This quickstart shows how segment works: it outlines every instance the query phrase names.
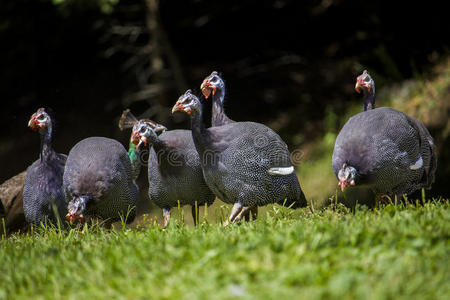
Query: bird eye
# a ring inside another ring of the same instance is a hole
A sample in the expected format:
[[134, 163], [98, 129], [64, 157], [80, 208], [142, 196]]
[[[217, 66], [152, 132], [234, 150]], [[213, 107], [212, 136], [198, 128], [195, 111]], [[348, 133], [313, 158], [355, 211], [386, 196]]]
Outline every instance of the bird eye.
[[37, 119], [41, 121], [45, 119], [45, 116], [42, 114], [38, 116]]
[[139, 132], [141, 133], [141, 134], [146, 132], [147, 130], [147, 128], [146, 127], [142, 127]]

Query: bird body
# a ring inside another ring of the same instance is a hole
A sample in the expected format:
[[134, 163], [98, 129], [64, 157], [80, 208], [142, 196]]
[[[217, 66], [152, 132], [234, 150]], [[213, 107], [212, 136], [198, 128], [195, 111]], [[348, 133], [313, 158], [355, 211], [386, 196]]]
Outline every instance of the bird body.
[[275, 175], [270, 172], [274, 170], [292, 170], [292, 164], [287, 146], [281, 138], [269, 128], [261, 124], [252, 122], [235, 122], [216, 127], [206, 128], [202, 121], [202, 106], [197, 97], [189, 90], [179, 98], [172, 111], [181, 110], [191, 115], [191, 127], [194, 142], [200, 157], [205, 181], [214, 194], [224, 202], [234, 204], [233, 210], [230, 218], [230, 222], [236, 221], [252, 207], [265, 205], [271, 203], [281, 203], [286, 202], [298, 206], [306, 206], [306, 200], [300, 188], [296, 174], [292, 172], [285, 175]]
[[34, 130], [39, 130], [41, 138], [41, 145], [40, 158], [33, 163], [27, 170], [23, 193], [23, 199], [24, 213], [26, 221], [30, 223], [37, 224], [45, 221], [46, 218], [53, 223], [57, 221], [59, 214], [59, 219], [63, 218], [67, 209], [66, 207], [67, 203], [62, 186], [64, 170], [67, 156], [63, 154], [56, 153], [53, 149], [51, 145], [54, 121], [48, 113], [41, 107], [36, 113], [31, 116], [28, 126]]
[[[224, 202], [233, 204], [238, 200], [245, 206], [261, 206], [271, 203], [282, 203], [286, 199], [305, 200], [296, 175], [293, 171], [287, 146], [278, 135], [269, 128], [261, 124], [252, 122], [237, 122], [221, 126], [208, 128], [206, 136], [193, 135], [195, 142], [203, 161], [203, 167], [204, 175], [209, 187]], [[281, 175], [273, 173], [278, 169], [289, 169], [290, 173]]]
[[149, 183], [149, 196], [152, 201], [161, 208], [168, 208], [177, 207], [179, 201], [181, 205], [190, 205], [195, 206], [195, 202], [200, 206], [205, 204], [210, 205], [214, 202], [215, 197], [206, 184], [204, 180], [199, 156], [195, 148], [190, 130], [172, 130], [162, 133], [154, 144], [149, 153], [148, 175]]
[[129, 213], [127, 221], [129, 222], [133, 220], [135, 216], [135, 207], [138, 195], [138, 189], [132, 177], [132, 167], [126, 150], [118, 141], [103, 137], [91, 137], [78, 142], [71, 150], [67, 159], [66, 167], [64, 175], [64, 187], [69, 200], [70, 198], [68, 220], [72, 221], [84, 214], [112, 221], [120, 220], [121, 216], [125, 217]]
[[173, 130], [167, 131], [165, 127], [150, 120], [137, 120], [127, 109], [120, 119], [134, 119], [131, 143], [134, 144], [134, 150], [137, 157], [141, 157], [142, 145], [148, 145], [150, 149], [148, 159], [148, 175], [149, 187], [148, 191], [150, 200], [163, 210], [164, 220], [164, 227], [168, 226], [170, 219], [170, 209], [174, 207], [186, 205], [191, 205], [194, 224], [197, 223], [199, 212], [199, 206], [210, 205], [214, 202], [215, 196], [208, 187], [204, 180], [199, 156], [195, 148], [190, 130]]
[[41, 158], [35, 161], [27, 170], [24, 188], [24, 212], [27, 222], [35, 224], [43, 222], [45, 217], [54, 223], [57, 219], [55, 215], [54, 205], [60, 219], [64, 217], [67, 210], [66, 206], [67, 204], [64, 192], [62, 186], [64, 168], [67, 156], [53, 152], [45, 159]]
[[336, 140], [332, 160], [332, 168], [343, 191], [345, 187], [355, 185], [368, 187], [376, 194], [398, 195], [411, 193], [420, 188], [430, 188], [434, 180], [434, 174], [436, 169], [437, 161], [433, 139], [424, 125], [417, 120], [397, 110], [388, 107], [374, 108], [375, 91], [374, 82], [365, 70], [362, 75], [358, 76], [355, 88], [358, 92], [363, 88], [364, 94], [364, 111], [350, 118], [340, 132]]
[[360, 177], [360, 183], [368, 186], [377, 193], [395, 194], [408, 194], [423, 187], [430, 188], [434, 178], [434, 173], [436, 166], [436, 157], [434, 153], [434, 143], [427, 129], [417, 120], [401, 112], [391, 108], [383, 107], [363, 112], [351, 117], [342, 129], [337, 138], [333, 155], [333, 171], [337, 174], [341, 167], [346, 164], [357, 169]]

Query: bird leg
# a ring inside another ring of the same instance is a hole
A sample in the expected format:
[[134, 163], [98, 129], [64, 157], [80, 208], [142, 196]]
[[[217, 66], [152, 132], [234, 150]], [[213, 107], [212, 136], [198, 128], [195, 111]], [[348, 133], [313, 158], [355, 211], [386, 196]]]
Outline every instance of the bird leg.
[[244, 217], [245, 221], [255, 220], [257, 218], [258, 214], [258, 208], [257, 206], [253, 206], [245, 213]]
[[170, 219], [170, 209], [166, 208], [163, 208], [163, 215], [164, 223], [163, 227], [166, 228], [168, 226]]
[[224, 223], [224, 226], [226, 226], [230, 223], [234, 223], [235, 219], [241, 211], [243, 207], [241, 203], [240, 202], [236, 202], [233, 206], [231, 213], [228, 220]]
[[401, 204], [402, 203], [406, 204], [406, 202], [403, 194], [399, 194], [395, 195], [395, 205]]
[[375, 197], [375, 204], [374, 208], [379, 208], [382, 202], [383, 196], [382, 194], [376, 194]]
[[236, 217], [233, 222], [238, 222], [242, 220], [242, 216], [243, 217], [250, 214], [250, 211], [252, 207], [247, 206], [243, 206], [240, 212]]
[[191, 210], [192, 208], [192, 216], [194, 221], [194, 225], [197, 226], [199, 219], [199, 207], [197, 201], [192, 205]]

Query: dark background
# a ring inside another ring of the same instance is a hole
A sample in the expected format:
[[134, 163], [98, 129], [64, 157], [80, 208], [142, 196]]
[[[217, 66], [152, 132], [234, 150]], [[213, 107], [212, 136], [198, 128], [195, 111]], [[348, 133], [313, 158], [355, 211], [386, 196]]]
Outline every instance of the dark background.
[[[444, 1], [248, 1], [169, 0], [165, 1], [97, 0], [58, 0], [50, 1], [2, 0], [0, 6], [0, 95], [1, 99], [0, 150], [0, 182], [22, 171], [38, 157], [39, 138], [27, 128], [28, 118], [40, 107], [51, 107], [56, 113], [57, 125], [53, 146], [58, 152], [67, 153], [74, 144], [83, 138], [95, 135], [115, 138], [127, 145], [130, 132], [120, 132], [116, 123], [123, 109], [129, 107], [136, 115], [151, 118], [171, 128], [188, 128], [183, 115], [171, 116], [170, 109], [180, 94], [190, 87], [198, 92], [201, 81], [213, 70], [221, 71], [227, 85], [227, 112], [232, 119], [263, 122], [279, 132], [291, 148], [299, 147], [325, 133], [324, 117], [327, 110], [342, 115], [350, 101], [356, 103], [362, 99], [353, 90], [355, 77], [364, 69], [369, 69], [379, 87], [423, 76], [436, 64], [448, 57], [450, 41], [448, 11], [442, 7]], [[448, 195], [445, 184], [448, 174], [441, 170], [434, 192]], [[444, 146], [440, 154], [449, 157]], [[430, 128], [432, 133], [442, 128]]]

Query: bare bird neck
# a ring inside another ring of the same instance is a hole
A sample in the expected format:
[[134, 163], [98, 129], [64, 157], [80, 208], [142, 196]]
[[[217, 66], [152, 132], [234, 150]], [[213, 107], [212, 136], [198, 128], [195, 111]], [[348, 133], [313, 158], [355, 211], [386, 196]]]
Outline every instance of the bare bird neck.
[[369, 92], [365, 90], [364, 91], [364, 111], [370, 110], [375, 108], [375, 92], [374, 88]]
[[229, 118], [225, 113], [223, 104], [225, 96], [225, 90], [223, 89], [217, 89], [216, 93], [213, 97], [213, 101], [212, 122], [212, 126], [221, 126], [230, 123], [231, 120]]
[[203, 111], [202, 104], [198, 110], [193, 110], [191, 113], [191, 129], [193, 136], [194, 141], [196, 145], [200, 146], [200, 150], [202, 150], [202, 151], [207, 148], [206, 147], [208, 136], [208, 131], [205, 126], [203, 122]]
[[47, 128], [47, 129], [41, 132], [40, 133], [41, 144], [40, 147], [40, 159], [45, 161], [49, 159], [50, 157], [54, 152], [54, 151], [52, 147], [52, 124], [50, 124]]

